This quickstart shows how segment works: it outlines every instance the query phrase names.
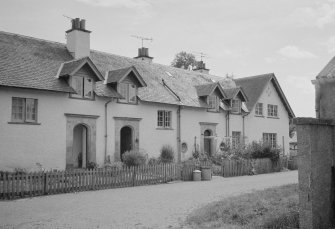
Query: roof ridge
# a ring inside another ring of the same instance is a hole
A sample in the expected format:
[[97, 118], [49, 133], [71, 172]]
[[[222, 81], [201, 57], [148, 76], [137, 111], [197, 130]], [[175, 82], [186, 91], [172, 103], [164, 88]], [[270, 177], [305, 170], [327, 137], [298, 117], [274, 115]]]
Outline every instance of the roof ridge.
[[[182, 71], [193, 74], [199, 74], [203, 76], [210, 77], [215, 77], [224, 78], [224, 77], [217, 75], [201, 73], [202, 72], [191, 71], [186, 69], [180, 68], [175, 67], [159, 63], [155, 63], [155, 62], [149, 64], [144, 62], [140, 60], [137, 60], [139, 64], [140, 63], [150, 65], [152, 64], [162, 66], [175, 70]], [[14, 33], [3, 31], [0, 30], [0, 34], [1, 33], [13, 36], [19, 36], [24, 38], [33, 39], [33, 40], [45, 42], [63, 46], [66, 47], [66, 44], [60, 42], [43, 39], [29, 36], [16, 33]], [[96, 50], [94, 49], [90, 49], [90, 51], [91, 51], [103, 54], [112, 55], [120, 57], [129, 59], [130, 60], [136, 61], [136, 59], [130, 57], [119, 55], [120, 54], [109, 53], [105, 51]]]
[[64, 43], [59, 42], [55, 41], [48, 40], [40, 38], [33, 37], [29, 36], [16, 33], [14, 33], [3, 31], [0, 30], [0, 34], [1, 33], [13, 36], [19, 36], [25, 38], [33, 39], [34, 40], [46, 42], [55, 44], [65, 46], [67, 45]]
[[268, 76], [273, 76], [276, 74], [272, 73], [263, 73], [265, 74], [251, 76], [243, 77], [235, 79], [232, 80], [241, 80], [245, 79], [258, 78]]
[[112, 55], [120, 57], [129, 59], [130, 60], [137, 61], [139, 63], [150, 65], [157, 65], [162, 66], [173, 69], [174, 70], [183, 71], [189, 73], [200, 74], [209, 77], [213, 76], [214, 77], [219, 77], [224, 78], [224, 77], [216, 75], [202, 73], [194, 71], [186, 70], [188, 69], [179, 68], [163, 64], [154, 62], [150, 63], [147, 63], [140, 60], [135, 59], [131, 57], [123, 56], [118, 54], [110, 53], [103, 51], [92, 49], [90, 50], [92, 51], [103, 54]]

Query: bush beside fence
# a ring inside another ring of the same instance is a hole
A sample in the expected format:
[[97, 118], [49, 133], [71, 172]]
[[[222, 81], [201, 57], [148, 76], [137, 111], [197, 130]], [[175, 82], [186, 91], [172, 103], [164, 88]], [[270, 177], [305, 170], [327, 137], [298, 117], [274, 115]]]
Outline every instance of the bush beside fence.
[[[73, 170], [46, 172], [20, 173], [10, 173], [6, 172], [0, 173], [0, 199], [12, 199], [45, 195], [86, 191], [136, 186], [157, 184], [176, 180], [191, 181], [193, 178], [193, 172], [196, 168], [201, 170], [201, 166], [212, 166], [210, 162], [204, 162], [195, 164], [171, 164], [149, 165], [129, 167], [86, 170]], [[287, 159], [281, 159], [278, 163], [273, 164], [270, 159], [257, 159], [255, 160], [228, 160], [223, 162], [223, 166], [220, 166], [221, 172], [217, 173], [217, 168], [215, 175], [219, 175], [226, 177], [248, 175], [254, 167], [257, 173], [267, 173], [279, 171], [284, 167], [287, 167]], [[212, 168], [212, 173], [215, 170]]]
[[0, 177], [0, 199], [10, 199], [54, 194], [75, 192], [115, 188], [135, 186], [163, 183], [180, 179], [180, 166], [177, 164], [164, 164], [160, 165], [148, 166], [129, 167], [106, 169], [57, 171], [53, 172], [37, 172], [24, 174], [2, 173]]
[[283, 168], [287, 168], [288, 161], [286, 157], [281, 157], [278, 161], [274, 163], [270, 159], [266, 158], [262, 159], [258, 159], [238, 160], [225, 160], [223, 161], [222, 170], [222, 175], [225, 177], [241, 176], [246, 175], [259, 174], [277, 172], [281, 171]]

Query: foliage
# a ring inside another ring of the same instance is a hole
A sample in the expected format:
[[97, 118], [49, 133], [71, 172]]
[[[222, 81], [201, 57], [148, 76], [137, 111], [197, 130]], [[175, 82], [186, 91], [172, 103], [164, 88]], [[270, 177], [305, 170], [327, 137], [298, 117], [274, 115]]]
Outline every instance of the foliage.
[[204, 162], [208, 161], [210, 157], [204, 152], [196, 151], [194, 151], [192, 155], [194, 159], [195, 159], [199, 162]]
[[252, 142], [250, 148], [251, 146], [251, 157], [255, 159], [260, 158], [269, 158], [274, 162], [278, 161], [280, 155], [281, 149], [279, 148], [272, 148], [270, 144], [266, 143], [258, 142]]
[[299, 228], [298, 221], [298, 186], [294, 184], [279, 187], [267, 189], [224, 199], [200, 208], [191, 213], [186, 222], [193, 228], [265, 228]]
[[128, 151], [123, 154], [122, 157], [124, 164], [129, 167], [131, 166], [135, 166], [144, 165], [146, 161], [146, 157], [143, 153], [133, 150], [129, 151]]
[[163, 145], [163, 146], [160, 151], [160, 161], [163, 163], [172, 163], [174, 161], [174, 157], [175, 153], [173, 149], [170, 145]]
[[161, 162], [160, 158], [151, 157], [149, 158], [147, 163], [149, 164], [147, 165], [157, 165], [161, 163]]
[[220, 151], [218, 152], [210, 158], [213, 163], [216, 164], [220, 164], [222, 161], [222, 159], [229, 159], [233, 160], [246, 159], [269, 158], [274, 162], [276, 162], [279, 158], [281, 150], [280, 148], [272, 148], [268, 143], [258, 142], [255, 141], [250, 144], [246, 145], [237, 145], [237, 146], [226, 151]]
[[112, 169], [117, 168], [115, 169], [120, 169], [122, 168], [124, 164], [121, 162], [109, 162], [111, 163], [106, 163], [104, 167], [107, 169]]
[[291, 139], [294, 135], [296, 131], [296, 125], [292, 123], [290, 123], [289, 126], [289, 136]]
[[87, 169], [96, 169], [97, 168], [97, 164], [94, 162], [88, 162], [87, 165]]
[[171, 64], [171, 66], [179, 68], [188, 69], [190, 65], [192, 67], [196, 65], [196, 59], [194, 55], [190, 53], [184, 52], [186, 51], [182, 51], [176, 54], [174, 59]]

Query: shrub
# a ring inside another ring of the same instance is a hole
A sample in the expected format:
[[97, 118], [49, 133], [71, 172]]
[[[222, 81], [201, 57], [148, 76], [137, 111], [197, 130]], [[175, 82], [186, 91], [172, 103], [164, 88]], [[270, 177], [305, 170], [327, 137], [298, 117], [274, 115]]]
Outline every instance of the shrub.
[[166, 163], [172, 163], [174, 160], [174, 156], [175, 154], [173, 148], [169, 145], [165, 145], [161, 148], [160, 153], [160, 158], [161, 162]]
[[152, 157], [148, 159], [148, 165], [157, 165], [161, 163], [161, 162], [160, 158], [159, 158]]
[[97, 164], [94, 162], [88, 162], [87, 165], [87, 169], [96, 169], [97, 168]]
[[133, 150], [129, 151], [128, 151], [123, 154], [122, 157], [124, 164], [129, 167], [131, 166], [135, 166], [144, 165], [146, 161], [146, 157], [143, 153]]
[[105, 164], [105, 165], [104, 167], [108, 169], [114, 169], [112, 168], [120, 169], [122, 168], [124, 164], [121, 162], [113, 162], [109, 163]]
[[278, 161], [280, 154], [281, 151], [280, 148], [272, 148], [270, 144], [266, 143], [258, 142], [252, 142], [250, 148], [251, 146], [251, 157], [255, 159], [260, 158], [268, 158], [272, 160], [272, 162], [274, 162]]

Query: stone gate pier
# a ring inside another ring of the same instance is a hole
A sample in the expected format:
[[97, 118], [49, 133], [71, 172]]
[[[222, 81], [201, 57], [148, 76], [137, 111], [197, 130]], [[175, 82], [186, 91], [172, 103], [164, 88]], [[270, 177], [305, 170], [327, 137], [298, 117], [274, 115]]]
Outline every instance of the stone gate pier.
[[335, 144], [335, 78], [329, 76], [325, 77], [319, 76], [311, 82], [315, 85], [315, 95], [316, 118], [295, 118], [293, 121], [297, 128], [298, 153], [299, 183], [299, 206], [300, 210], [299, 214], [300, 228], [307, 229], [312, 229], [335, 228], [335, 217], [334, 212], [335, 203], [334, 186], [335, 176], [334, 172]]

